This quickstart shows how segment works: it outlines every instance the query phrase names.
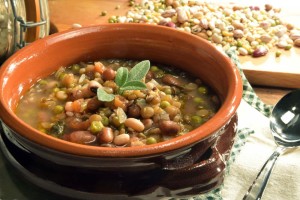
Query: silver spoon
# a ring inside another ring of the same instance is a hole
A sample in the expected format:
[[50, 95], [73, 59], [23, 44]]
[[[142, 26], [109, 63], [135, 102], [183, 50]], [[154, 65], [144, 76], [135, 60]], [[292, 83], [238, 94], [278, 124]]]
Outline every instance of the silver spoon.
[[300, 89], [291, 92], [286, 95], [277, 103], [273, 109], [270, 119], [270, 128], [273, 136], [277, 145], [277, 147], [274, 152], [269, 158], [263, 166], [261, 170], [258, 174], [252, 185], [249, 187], [248, 191], [243, 198], [243, 200], [250, 200], [257, 199], [255, 200], [261, 199], [262, 196], [277, 158], [288, 148], [300, 146]]

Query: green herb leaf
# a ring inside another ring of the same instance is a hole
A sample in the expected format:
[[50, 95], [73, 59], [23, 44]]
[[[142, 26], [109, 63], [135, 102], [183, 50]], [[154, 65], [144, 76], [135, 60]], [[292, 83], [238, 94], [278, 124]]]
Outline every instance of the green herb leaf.
[[147, 89], [146, 85], [144, 85], [146, 84], [140, 81], [128, 81], [130, 82], [126, 82], [120, 89], [121, 93], [122, 92], [126, 90], [140, 90]]
[[134, 66], [129, 72], [128, 76], [128, 80], [127, 80], [128, 82], [133, 81], [139, 81], [143, 79], [146, 75], [150, 68], [150, 61], [148, 60], [144, 60], [146, 61], [142, 61]]
[[98, 88], [97, 90], [97, 94], [98, 100], [102, 101], [109, 102], [113, 100], [115, 96], [113, 94], [109, 94], [101, 88]]
[[50, 128], [49, 132], [50, 134], [61, 135], [63, 134], [64, 130], [65, 123], [63, 121], [59, 121], [57, 122]]
[[116, 84], [120, 87], [125, 84], [128, 78], [128, 69], [124, 67], [120, 67], [117, 71], [115, 79]]
[[124, 123], [127, 118], [127, 116], [123, 109], [119, 107], [116, 109], [116, 113], [120, 123]]

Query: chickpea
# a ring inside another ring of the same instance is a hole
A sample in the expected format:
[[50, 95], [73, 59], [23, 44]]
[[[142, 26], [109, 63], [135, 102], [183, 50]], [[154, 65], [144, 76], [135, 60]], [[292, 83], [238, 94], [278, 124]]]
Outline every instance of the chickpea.
[[141, 115], [144, 119], [151, 118], [154, 114], [154, 109], [152, 107], [148, 106], [144, 107], [141, 111]]

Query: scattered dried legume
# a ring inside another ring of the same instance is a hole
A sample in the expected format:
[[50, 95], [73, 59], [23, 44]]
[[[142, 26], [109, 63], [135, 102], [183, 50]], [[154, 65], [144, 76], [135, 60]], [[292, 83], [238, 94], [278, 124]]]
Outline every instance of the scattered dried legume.
[[107, 15], [107, 11], [102, 11], [101, 14], [101, 16], [106, 16]]
[[266, 55], [270, 49], [276, 47], [288, 50], [293, 46], [300, 47], [300, 29], [295, 27], [291, 24], [284, 22], [280, 17], [280, 13], [281, 9], [275, 8], [271, 5], [267, 4], [262, 8], [255, 6], [245, 6], [219, 5], [215, 3], [210, 3], [198, 0], [142, 0], [139, 4], [134, 1], [130, 0], [129, 3], [132, 7], [125, 16], [111, 16], [108, 23], [146, 23], [166, 26], [194, 34], [210, 41], [219, 48], [225, 50], [232, 49], [237, 50], [237, 53], [242, 56], [251, 55], [254, 57], [258, 57]]

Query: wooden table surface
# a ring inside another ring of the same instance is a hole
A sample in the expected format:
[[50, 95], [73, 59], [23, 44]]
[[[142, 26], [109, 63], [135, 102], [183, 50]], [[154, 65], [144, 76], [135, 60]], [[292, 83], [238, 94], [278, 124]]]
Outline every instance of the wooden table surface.
[[[72, 28], [72, 25], [75, 23], [81, 24], [83, 26], [94, 25], [92, 24], [108, 23], [109, 16], [116, 15], [125, 15], [127, 10], [129, 9], [128, 0], [63, 0], [48, 0], [50, 13], [51, 25], [51, 32], [63, 31]], [[270, 87], [255, 85], [254, 89], [257, 94], [265, 103], [274, 105], [280, 98], [291, 90], [287, 88]], [[107, 16], [101, 16], [101, 11], [107, 11]], [[248, 58], [242, 58], [243, 62]], [[115, 8], [119, 5], [119, 9]], [[250, 60], [254, 58], [249, 57]]]

